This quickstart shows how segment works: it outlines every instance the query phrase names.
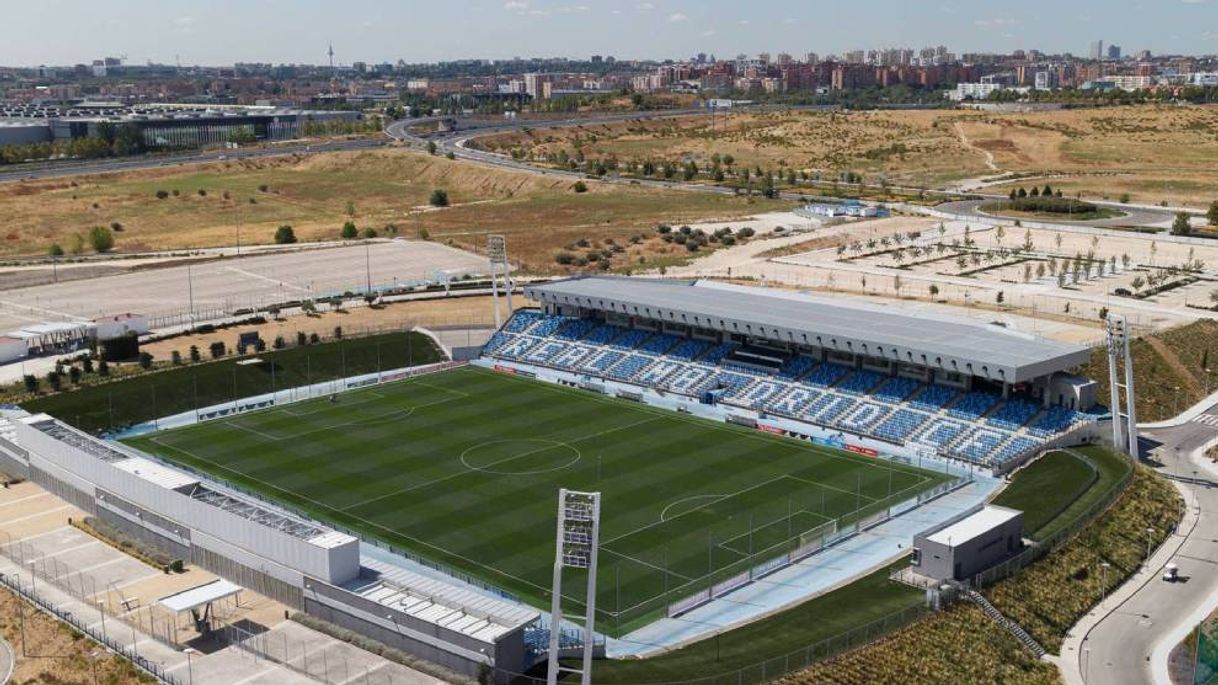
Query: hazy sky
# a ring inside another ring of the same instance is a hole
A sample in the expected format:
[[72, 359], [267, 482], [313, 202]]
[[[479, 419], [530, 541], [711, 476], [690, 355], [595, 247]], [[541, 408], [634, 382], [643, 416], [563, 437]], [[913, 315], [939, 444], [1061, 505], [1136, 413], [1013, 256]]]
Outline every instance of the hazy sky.
[[230, 64], [237, 61], [325, 63], [327, 43], [333, 42], [337, 63], [397, 61], [418, 62], [479, 57], [611, 55], [628, 58], [684, 58], [701, 51], [724, 57], [759, 51], [827, 54], [851, 49], [945, 44], [955, 52], [1030, 49], [1085, 55], [1092, 39], [1120, 45], [1127, 51], [1218, 54], [1218, 0], [761, 0], [753, 2], [705, 0], [596, 1], [592, 0], [3, 0], [4, 41], [0, 41], [0, 65], [72, 64], [110, 55], [127, 55], [131, 63], [157, 62], [192, 64]]

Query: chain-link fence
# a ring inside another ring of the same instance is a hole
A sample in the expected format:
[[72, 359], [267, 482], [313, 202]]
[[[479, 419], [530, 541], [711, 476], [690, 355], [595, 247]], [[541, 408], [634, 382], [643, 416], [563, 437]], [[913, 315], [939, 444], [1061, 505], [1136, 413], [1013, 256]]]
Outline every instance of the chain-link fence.
[[104, 619], [100, 628], [94, 628], [82, 617], [62, 608], [38, 592], [37, 582], [33, 577], [28, 584], [19, 577], [0, 574], [0, 583], [34, 605], [68, 624], [114, 652], [131, 661], [134, 665], [159, 681], [168, 685], [184, 685], [184, 681], [174, 675], [167, 672], [163, 665], [145, 657], [138, 652], [138, 640], [133, 639], [132, 645], [126, 645], [111, 635], [105, 628]]
[[[795, 650], [709, 675], [681, 680], [658, 681], [610, 678], [598, 681], [596, 661], [592, 670], [592, 682], [630, 682], [634, 685], [755, 685], [768, 682], [875, 641], [911, 624], [930, 612], [921, 597], [916, 602], [869, 623], [807, 645]], [[546, 681], [544, 676], [517, 674], [495, 671], [495, 681], [515, 685], [543, 685]], [[731, 632], [710, 639], [731, 639]]]

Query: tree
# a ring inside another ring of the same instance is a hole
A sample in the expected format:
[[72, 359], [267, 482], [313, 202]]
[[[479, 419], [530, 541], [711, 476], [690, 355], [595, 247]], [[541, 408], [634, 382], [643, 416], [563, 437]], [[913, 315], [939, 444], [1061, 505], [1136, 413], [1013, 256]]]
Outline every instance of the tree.
[[153, 362], [153, 355], [147, 352], [140, 352], [138, 359], [140, 367], [146, 370], [151, 369]]
[[302, 347], [306, 345], [308, 341], [307, 336], [304, 332], [298, 331], [296, 334], [296, 344], [298, 347]]
[[368, 226], [363, 231], [363, 237], [367, 239], [376, 238], [377, 236], [377, 232], [375, 228]]
[[213, 359], [217, 359], [224, 356], [226, 352], [226, 347], [223, 341], [214, 341], [208, 348]]
[[89, 230], [87, 237], [89, 245], [98, 253], [104, 253], [110, 251], [114, 245], [114, 238], [111, 230], [103, 226], [95, 226]]
[[58, 391], [61, 389], [62, 381], [62, 374], [57, 370], [49, 371], [46, 376], [48, 384], [53, 391]]
[[1189, 214], [1185, 212], [1178, 212], [1176, 216], [1171, 228], [1171, 234], [1179, 236], [1188, 236], [1191, 232], [1191, 226]]
[[171, 363], [175, 366], [182, 365], [182, 356], [179, 350], [173, 350], [171, 353]]
[[996, 295], [996, 303], [1001, 306], [1004, 302], [1005, 294], [1004, 296], [1004, 291], [998, 291]]
[[434, 155], [437, 153], [437, 147], [434, 141], [429, 141], [427, 145], [427, 150], [429, 154]]
[[449, 206], [449, 197], [446, 190], [436, 189], [431, 194], [429, 201], [432, 206], [439, 207], [445, 207]]
[[1107, 307], [1101, 307], [1098, 311], [1098, 318], [1101, 320], [1105, 320], [1108, 318], [1109, 310]]
[[103, 358], [99, 362], [97, 368], [97, 374], [104, 377], [109, 376], [110, 372], [108, 361]]
[[59, 257], [64, 255], [64, 249], [57, 243], [52, 243], [49, 248], [48, 251], [49, 256], [54, 257]]
[[69, 368], [69, 373], [68, 373], [70, 382], [74, 385], [79, 384], [82, 376], [81, 370], [77, 366], [73, 366]]
[[1136, 276], [1131, 282], [1131, 286], [1135, 291], [1140, 291], [1145, 284], [1145, 280], [1140, 276]]
[[292, 226], [284, 224], [278, 227], [275, 232], [274, 237], [274, 242], [277, 244], [292, 244], [297, 242], [297, 238], [295, 234]]
[[194, 363], [201, 361], [201, 354], [199, 349], [197, 345], [191, 345], [189, 351], [189, 357], [191, 362]]
[[1054, 193], [1053, 194], [1053, 190], [1049, 184], [1046, 184], [1041, 192], [1042, 197], [1052, 197]]
[[1218, 201], [1211, 203], [1206, 215], [1208, 224], [1214, 227], [1218, 227]]
[[931, 297], [934, 298], [938, 296], [940, 291], [939, 287], [935, 284], [931, 284], [928, 288], [928, 291]]
[[577, 181], [573, 186], [573, 191], [576, 193], [584, 193], [588, 191], [587, 185], [582, 181]]
[[348, 221], [343, 224], [340, 233], [341, 238], [346, 239], [355, 239], [358, 235], [358, 230], [353, 221]]
[[27, 374], [23, 376], [23, 381], [25, 389], [28, 393], [33, 393], [37, 392], [39, 385], [39, 379], [35, 376], [31, 374]]

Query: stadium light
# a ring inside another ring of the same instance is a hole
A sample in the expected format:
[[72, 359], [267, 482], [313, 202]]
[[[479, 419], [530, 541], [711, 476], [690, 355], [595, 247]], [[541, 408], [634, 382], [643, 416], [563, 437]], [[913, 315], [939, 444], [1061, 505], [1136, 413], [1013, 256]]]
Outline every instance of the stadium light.
[[487, 236], [487, 253], [490, 264], [490, 269], [496, 328], [500, 328], [501, 322], [498, 297], [498, 280], [501, 273], [502, 275], [507, 302], [508, 315], [510, 319], [513, 310], [511, 289], [510, 266], [507, 255], [506, 236], [496, 234]]
[[[557, 533], [553, 580], [547, 679], [547, 685], [557, 685], [560, 672], [579, 673], [581, 685], [590, 685], [594, 638], [594, 627], [599, 537], [600, 493], [571, 491], [564, 488], [559, 492]], [[586, 613], [583, 626], [582, 665], [580, 669], [563, 668], [559, 661], [562, 620], [562, 593], [563, 571], [568, 568], [583, 569], [587, 571], [586, 584]]]

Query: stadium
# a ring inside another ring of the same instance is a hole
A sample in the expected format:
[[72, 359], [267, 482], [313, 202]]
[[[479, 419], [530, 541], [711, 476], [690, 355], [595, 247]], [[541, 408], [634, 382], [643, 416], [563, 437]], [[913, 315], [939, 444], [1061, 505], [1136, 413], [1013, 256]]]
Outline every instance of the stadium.
[[[561, 489], [599, 492], [602, 499], [594, 593], [598, 653], [610, 656], [645, 656], [704, 635], [703, 614], [743, 624], [895, 561], [917, 534], [975, 513], [1000, 486], [1002, 476], [1051, 448], [1096, 440], [1095, 383], [1071, 373], [1088, 360], [1088, 349], [1016, 333], [997, 325], [783, 291], [710, 282], [587, 277], [526, 286], [523, 294], [538, 306], [513, 313], [474, 360], [358, 376], [202, 408], [135, 427], [114, 441], [97, 439], [45, 414], [13, 419], [0, 442], [0, 468], [23, 475], [91, 513], [280, 602], [466, 674], [490, 665], [503, 674], [524, 673], [546, 657], [551, 630], [545, 616], [554, 570], [556, 499]], [[588, 570], [566, 570], [561, 607], [581, 613]], [[560, 644], [565, 654], [582, 639], [564, 627]]]

